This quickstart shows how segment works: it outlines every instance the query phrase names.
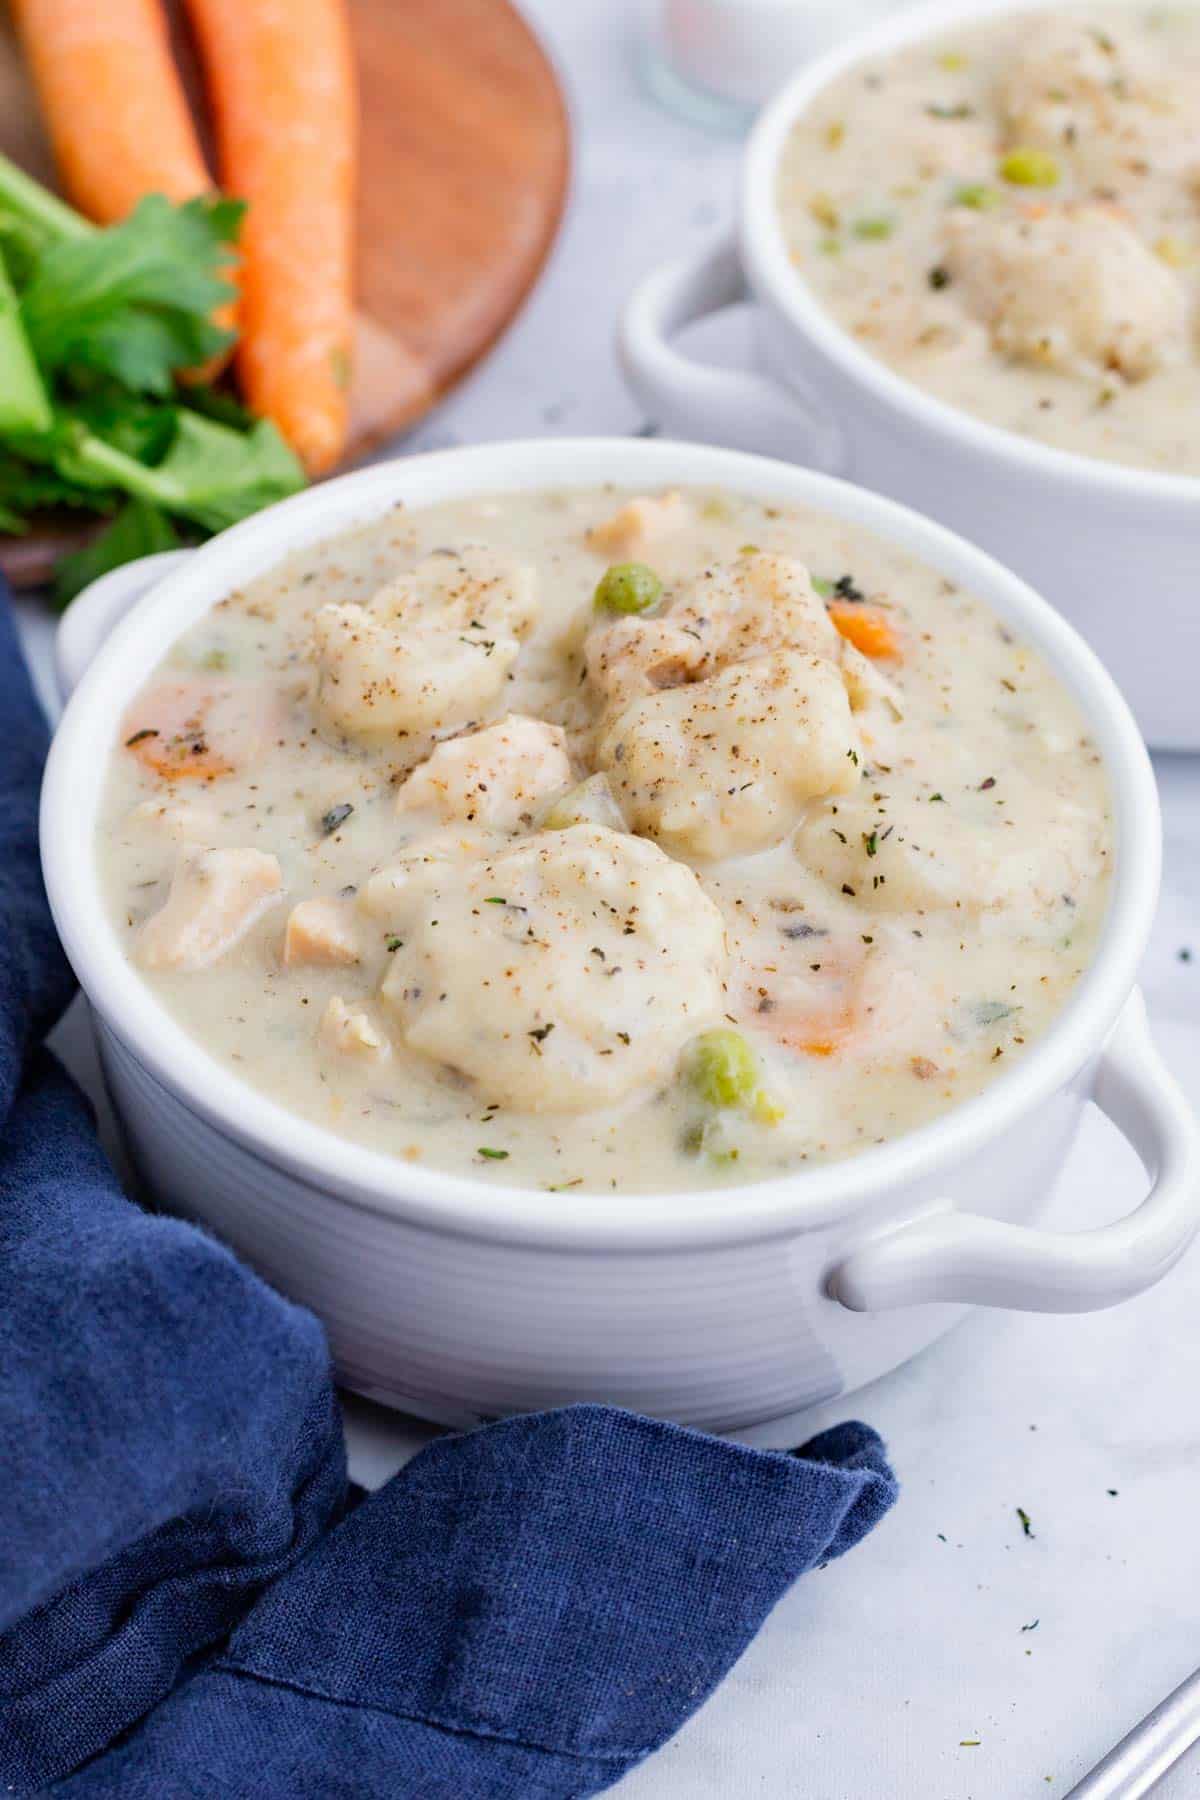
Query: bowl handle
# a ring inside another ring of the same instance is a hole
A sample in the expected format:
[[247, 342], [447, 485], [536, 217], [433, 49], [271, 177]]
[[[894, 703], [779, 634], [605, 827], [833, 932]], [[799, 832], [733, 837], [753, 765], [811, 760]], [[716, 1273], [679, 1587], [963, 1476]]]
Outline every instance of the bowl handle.
[[1046, 1232], [950, 1209], [921, 1217], [851, 1252], [829, 1276], [826, 1291], [853, 1311], [874, 1311], [927, 1302], [965, 1303], [1044, 1312], [1081, 1312], [1108, 1307], [1151, 1286], [1169, 1271], [1200, 1227], [1200, 1129], [1190, 1106], [1156, 1050], [1149, 1033], [1144, 1000], [1135, 989], [1098, 1063], [1093, 1098], [1134, 1147], [1151, 1181], [1150, 1193], [1127, 1218], [1100, 1228], [1075, 1234]]
[[123, 565], [89, 585], [74, 600], [63, 615], [55, 637], [55, 673], [60, 699], [65, 704], [108, 635], [150, 588], [156, 585], [172, 568], [193, 552], [185, 549], [160, 552]]
[[636, 288], [626, 304], [618, 329], [618, 352], [627, 381], [652, 418], [675, 436], [719, 443], [729, 447], [779, 454], [827, 472], [839, 472], [846, 463], [846, 442], [833, 420], [809, 395], [778, 384], [765, 374], [710, 365], [683, 355], [671, 343], [672, 334], [708, 315], [747, 300], [750, 296], [735, 243], [727, 239], [692, 257], [660, 267]]

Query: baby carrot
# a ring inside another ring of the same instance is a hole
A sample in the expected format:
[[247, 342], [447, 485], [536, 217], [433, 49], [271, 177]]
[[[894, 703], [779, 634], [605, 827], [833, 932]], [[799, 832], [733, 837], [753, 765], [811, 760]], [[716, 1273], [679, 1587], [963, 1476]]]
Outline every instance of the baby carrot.
[[356, 132], [354, 73], [344, 5], [337, 0], [187, 0], [204, 65], [217, 132], [223, 188], [249, 203], [241, 237], [239, 373], [246, 399], [255, 411], [273, 419], [313, 475], [334, 466], [346, 443], [352, 319], [352, 249]]
[[68, 195], [85, 214], [103, 225], [123, 219], [146, 193], [159, 192], [178, 202], [208, 191], [212, 185], [169, 46], [166, 19], [157, 0], [12, 0], [12, 11], [50, 135], [59, 172]]
[[900, 643], [884, 611], [855, 603], [835, 601], [828, 606], [829, 616], [839, 632], [864, 655], [876, 659], [900, 657]]

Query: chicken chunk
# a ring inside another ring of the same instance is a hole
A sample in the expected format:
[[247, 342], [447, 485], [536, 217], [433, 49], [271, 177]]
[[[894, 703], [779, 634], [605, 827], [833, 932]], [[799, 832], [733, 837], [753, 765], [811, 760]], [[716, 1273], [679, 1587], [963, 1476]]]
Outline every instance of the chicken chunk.
[[361, 956], [352, 906], [345, 901], [326, 897], [316, 897], [299, 903], [290, 913], [286, 924], [282, 958], [285, 966], [341, 966], [355, 964]]
[[1183, 346], [1186, 323], [1186, 300], [1178, 279], [1123, 220], [1101, 205], [1057, 207], [1035, 217], [992, 214], [956, 215], [950, 229], [945, 262], [974, 314], [988, 325], [995, 348], [1012, 359], [1079, 375], [1113, 370], [1132, 382], [1146, 378]]
[[352, 604], [323, 606], [314, 619], [311, 652], [317, 670], [316, 712], [323, 725], [335, 734], [370, 745], [416, 742], [419, 757], [435, 734], [463, 727], [493, 713], [523, 641], [538, 617], [535, 571], [506, 561], [486, 550], [471, 548], [451, 556], [435, 555], [380, 590], [366, 607]]
[[387, 1061], [391, 1054], [391, 1045], [387, 1037], [374, 1025], [365, 1011], [352, 1012], [340, 996], [335, 995], [329, 1001], [322, 1018], [319, 1030], [319, 1043], [324, 1050], [339, 1057], [350, 1057], [365, 1063], [376, 1064]]
[[656, 541], [684, 528], [691, 520], [691, 508], [679, 492], [671, 491], [658, 497], [642, 496], [629, 501], [607, 520], [588, 531], [587, 538], [589, 547], [615, 561], [624, 561], [639, 557]]
[[565, 733], [560, 727], [520, 715], [510, 715], [496, 725], [440, 743], [429, 758], [414, 770], [398, 793], [399, 811], [430, 810], [446, 821], [459, 819], [513, 832], [531, 826], [540, 806], [570, 785], [573, 775], [565, 747]]
[[730, 665], [712, 678], [636, 700], [614, 720], [598, 746], [597, 761], [607, 772], [630, 827], [657, 839], [675, 853], [712, 858], [755, 851], [780, 840], [795, 823], [803, 804], [815, 796], [847, 793], [859, 780], [859, 745], [845, 685], [837, 665], [823, 658], [789, 650]]
[[165, 904], [143, 926], [137, 945], [138, 960], [147, 968], [170, 968], [190, 972], [206, 968], [233, 949], [267, 911], [279, 902], [282, 892], [282, 877], [277, 857], [252, 849], [209, 849], [179, 860]]
[[465, 1074], [488, 1102], [529, 1112], [571, 1112], [609, 1105], [668, 1081], [685, 1041], [720, 1015], [727, 962], [723, 921], [690, 870], [642, 839], [583, 824], [517, 839], [483, 855], [447, 862], [412, 857], [405, 868], [384, 870], [368, 884], [364, 904], [398, 938], [381, 994], [409, 1049]]

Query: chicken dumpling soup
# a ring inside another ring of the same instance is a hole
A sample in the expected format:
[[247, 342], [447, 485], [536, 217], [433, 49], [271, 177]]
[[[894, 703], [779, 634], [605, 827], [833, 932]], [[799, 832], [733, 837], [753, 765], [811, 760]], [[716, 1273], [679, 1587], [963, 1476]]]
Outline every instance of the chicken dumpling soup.
[[109, 904], [132, 963], [169, 1013], [240, 1079], [313, 1123], [403, 1161], [562, 1192], [683, 1189], [764, 1178], [856, 1152], [920, 1125], [985, 1087], [1047, 1029], [1091, 959], [1106, 908], [1111, 838], [1105, 771], [1075, 705], [1043, 662], [976, 600], [903, 552], [833, 517], [714, 491], [634, 493], [605, 489], [512, 494], [403, 510], [293, 557], [222, 601], [181, 637], [118, 725], [97, 844]]
[[1012, 13], [964, 25], [886, 56], [862, 60], [823, 90], [797, 122], [780, 163], [777, 200], [781, 224], [798, 273], [843, 328], [864, 348], [932, 395], [986, 421], [1063, 450], [1162, 472], [1200, 475], [1200, 7], [1093, 4]]

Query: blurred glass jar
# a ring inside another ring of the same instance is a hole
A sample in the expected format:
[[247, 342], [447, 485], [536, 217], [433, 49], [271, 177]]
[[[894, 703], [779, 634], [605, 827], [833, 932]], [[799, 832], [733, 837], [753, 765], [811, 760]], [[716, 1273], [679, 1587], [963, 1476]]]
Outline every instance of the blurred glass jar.
[[656, 97], [692, 120], [719, 129], [742, 129], [758, 108], [805, 61], [870, 20], [897, 9], [897, 0], [656, 0], [646, 74]]

